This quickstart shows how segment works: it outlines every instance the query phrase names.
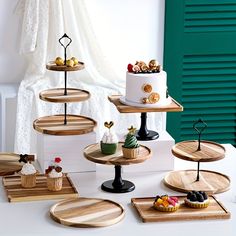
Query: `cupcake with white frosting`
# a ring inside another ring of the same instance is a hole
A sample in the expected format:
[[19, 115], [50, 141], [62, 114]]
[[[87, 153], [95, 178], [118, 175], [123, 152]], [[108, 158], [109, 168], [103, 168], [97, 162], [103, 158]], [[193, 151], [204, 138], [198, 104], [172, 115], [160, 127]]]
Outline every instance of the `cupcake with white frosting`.
[[21, 178], [21, 183], [22, 187], [27, 188], [32, 188], [36, 186], [36, 179], [37, 171], [31, 162], [28, 162], [24, 164], [20, 172]]
[[113, 131], [112, 133], [111, 128], [114, 124], [111, 120], [109, 123], [107, 122], [104, 123], [104, 126], [109, 130], [105, 132], [100, 143], [101, 148], [101, 152], [106, 155], [110, 155], [115, 153], [117, 149], [118, 144], [118, 140], [117, 136]]
[[61, 158], [59, 157], [55, 157], [53, 163], [46, 169], [47, 183], [48, 190], [53, 191], [60, 191], [62, 188], [63, 180], [63, 176], [62, 167], [58, 164], [61, 162]]

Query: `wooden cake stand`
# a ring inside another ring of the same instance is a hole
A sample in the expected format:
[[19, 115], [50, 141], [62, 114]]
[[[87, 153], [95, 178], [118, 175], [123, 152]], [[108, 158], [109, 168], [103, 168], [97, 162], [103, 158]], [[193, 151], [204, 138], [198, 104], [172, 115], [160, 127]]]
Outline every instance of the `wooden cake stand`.
[[[225, 158], [225, 148], [221, 145], [217, 143], [209, 141], [200, 140], [200, 135], [203, 130], [198, 132], [199, 134], [199, 140], [195, 140], [185, 141], [178, 143], [172, 148], [173, 155], [183, 160], [196, 162], [198, 163], [197, 170], [186, 170], [174, 171], [169, 173], [165, 176], [164, 181], [165, 185], [172, 189], [176, 191], [184, 192], [188, 192], [193, 190], [200, 191], [204, 191], [210, 193], [218, 193], [223, 192], [228, 190], [230, 186], [230, 181], [229, 177], [221, 173], [216, 172], [207, 170], [200, 170], [200, 162], [211, 162], [219, 160]], [[202, 122], [200, 119], [197, 123]]]
[[159, 135], [156, 131], [148, 130], [147, 127], [147, 112], [178, 112], [183, 111], [183, 106], [181, 105], [176, 101], [172, 98], [171, 97], [172, 102], [169, 105], [155, 108], [146, 107], [148, 108], [141, 107], [137, 107], [126, 105], [121, 103], [120, 100], [121, 95], [113, 95], [108, 97], [109, 101], [115, 105], [117, 109], [120, 113], [141, 113], [141, 122], [140, 129], [136, 132], [136, 136], [138, 140], [142, 140], [144, 141], [158, 139]]
[[[48, 102], [57, 103], [64, 103], [64, 114], [42, 117], [34, 121], [33, 124], [34, 129], [41, 133], [53, 135], [76, 135], [85, 134], [93, 131], [97, 124], [94, 120], [88, 117], [77, 115], [67, 115], [67, 102], [81, 102], [86, 100], [90, 98], [90, 94], [88, 91], [75, 88], [67, 88], [67, 72], [71, 72], [78, 71], [84, 69], [84, 63], [80, 62], [76, 65], [72, 67], [69, 67], [65, 65], [58, 66], [53, 62], [49, 62], [46, 66], [47, 69], [53, 71], [64, 72], [64, 88], [59, 88], [51, 89], [43, 91], [39, 94], [39, 98], [44, 101]], [[63, 46], [65, 56], [64, 61], [68, 60], [67, 59], [66, 51], [72, 40], [65, 34], [59, 39], [59, 43]], [[62, 43], [63, 38], [69, 40], [66, 45]]]
[[148, 147], [141, 145], [140, 145], [138, 157], [134, 159], [127, 159], [123, 157], [122, 149], [122, 145], [125, 143], [120, 142], [118, 145], [116, 153], [111, 155], [106, 155], [102, 154], [99, 143], [90, 145], [84, 149], [84, 156], [89, 160], [96, 163], [100, 164], [111, 165], [115, 165], [115, 176], [114, 180], [109, 180], [105, 182], [101, 185], [102, 190], [109, 192], [116, 193], [123, 193], [132, 191], [135, 189], [135, 185], [131, 182], [126, 180], [123, 180], [121, 176], [121, 166], [124, 165], [129, 165], [134, 164], [141, 163], [148, 159], [151, 155], [151, 151]]

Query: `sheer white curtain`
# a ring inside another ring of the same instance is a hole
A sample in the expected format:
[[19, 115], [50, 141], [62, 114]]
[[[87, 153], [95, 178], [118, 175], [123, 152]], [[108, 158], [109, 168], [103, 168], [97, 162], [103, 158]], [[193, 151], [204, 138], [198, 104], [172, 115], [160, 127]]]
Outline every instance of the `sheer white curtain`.
[[[63, 87], [63, 73], [48, 71], [44, 68], [47, 61], [51, 60], [58, 56], [63, 56], [63, 50], [57, 40], [66, 32], [73, 40], [68, 50], [68, 56], [74, 56], [85, 63], [86, 69], [78, 72], [69, 73], [68, 78], [68, 87], [72, 87], [84, 89], [90, 91], [92, 96], [88, 101], [68, 104], [68, 112], [72, 114], [82, 114], [93, 118], [98, 122], [97, 133], [99, 139], [103, 131], [103, 121], [112, 119], [115, 123], [115, 129], [121, 132], [126, 132], [126, 128], [131, 125], [139, 127], [139, 115], [135, 114], [119, 114], [111, 103], [107, 99], [107, 95], [124, 93], [125, 79], [120, 76], [115, 74], [112, 66], [106, 58], [99, 46], [99, 43], [93, 30], [93, 26], [90, 21], [88, 11], [85, 0], [19, 0], [17, 12], [23, 16], [22, 33], [20, 51], [28, 60], [28, 66], [25, 76], [20, 85], [18, 96], [17, 116], [15, 142], [15, 152], [22, 153], [36, 152], [35, 137], [37, 132], [33, 130], [32, 123], [36, 118], [49, 115], [63, 113], [63, 104], [55, 104], [44, 102], [39, 99], [39, 92], [46, 89], [58, 87]], [[153, 114], [149, 116], [149, 128], [155, 129], [160, 128], [161, 120], [161, 115], [155, 115]]]

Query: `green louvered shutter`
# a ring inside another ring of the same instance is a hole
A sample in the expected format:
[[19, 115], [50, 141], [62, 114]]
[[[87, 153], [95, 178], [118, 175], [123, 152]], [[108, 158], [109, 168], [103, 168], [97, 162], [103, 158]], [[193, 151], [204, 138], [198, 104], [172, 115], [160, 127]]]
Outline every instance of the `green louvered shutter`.
[[168, 86], [170, 94], [184, 106], [184, 112], [180, 113], [167, 113], [167, 129], [172, 136], [178, 141], [197, 138], [192, 128], [193, 122], [201, 117], [208, 125], [203, 138], [221, 143], [227, 143], [236, 144], [236, 0], [166, 0], [164, 60], [164, 68], [167, 72], [168, 76]]

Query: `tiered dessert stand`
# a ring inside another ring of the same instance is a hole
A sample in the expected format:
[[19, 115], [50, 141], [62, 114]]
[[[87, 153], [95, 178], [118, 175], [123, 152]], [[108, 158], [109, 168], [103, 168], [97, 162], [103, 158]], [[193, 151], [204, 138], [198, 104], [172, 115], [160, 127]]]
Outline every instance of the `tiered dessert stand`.
[[149, 107], [138, 107], [126, 105], [120, 102], [121, 95], [113, 95], [108, 97], [109, 101], [112, 102], [120, 113], [141, 113], [141, 122], [140, 129], [136, 132], [136, 136], [138, 140], [146, 141], [150, 140], [154, 140], [158, 138], [159, 136], [158, 132], [150, 130], [147, 129], [147, 112], [178, 112], [183, 111], [183, 107], [176, 101], [172, 98], [171, 99], [171, 103], [168, 105], [160, 107], [153, 108]]
[[147, 147], [140, 145], [139, 149], [139, 153], [136, 159], [127, 159], [123, 157], [122, 151], [122, 147], [123, 143], [119, 142], [117, 150], [116, 153], [111, 155], [106, 155], [102, 154], [100, 146], [100, 144], [94, 144], [90, 145], [84, 149], [84, 156], [89, 160], [98, 164], [113, 165], [115, 166], [115, 176], [114, 180], [109, 180], [103, 183], [101, 187], [104, 191], [115, 193], [123, 193], [132, 191], [135, 189], [135, 185], [131, 182], [126, 180], [123, 180], [121, 176], [121, 169], [122, 165], [128, 165], [141, 163], [148, 159], [151, 155], [151, 150]]
[[[64, 88], [59, 88], [51, 89], [43, 91], [39, 94], [40, 99], [48, 102], [57, 103], [64, 103], [64, 114], [55, 115], [43, 117], [36, 119], [33, 124], [34, 129], [41, 133], [53, 135], [79, 135], [88, 133], [93, 131], [96, 125], [96, 121], [88, 117], [83, 116], [79, 115], [73, 115], [67, 114], [67, 102], [80, 102], [89, 99], [90, 93], [87, 91], [75, 88], [67, 88], [67, 72], [72, 72], [84, 69], [84, 63], [80, 62], [76, 65], [72, 67], [66, 66], [67, 54], [67, 48], [73, 40], [65, 34], [59, 39], [59, 43], [63, 46], [64, 50], [64, 65], [60, 66], [57, 65], [53, 62], [49, 62], [46, 66], [47, 69], [53, 71], [64, 72]], [[67, 40], [66, 44], [63, 43]]]
[[[201, 135], [206, 126], [205, 122], [200, 119], [194, 123], [194, 128], [198, 133], [199, 137], [198, 140], [194, 140], [184, 141], [176, 144], [172, 149], [173, 155], [181, 159], [188, 161], [197, 162], [197, 170], [184, 170], [174, 171], [169, 173], [165, 176], [164, 181], [165, 185], [172, 189], [176, 191], [183, 192], [188, 192], [193, 190], [200, 191], [204, 191], [210, 193], [218, 193], [223, 192], [228, 190], [230, 186], [230, 181], [229, 177], [221, 173], [213, 171], [207, 170], [200, 170], [200, 162], [210, 162], [220, 160], [225, 157], [225, 148], [221, 145], [217, 143], [209, 141], [201, 140]], [[200, 127], [196, 127], [200, 125]]]

